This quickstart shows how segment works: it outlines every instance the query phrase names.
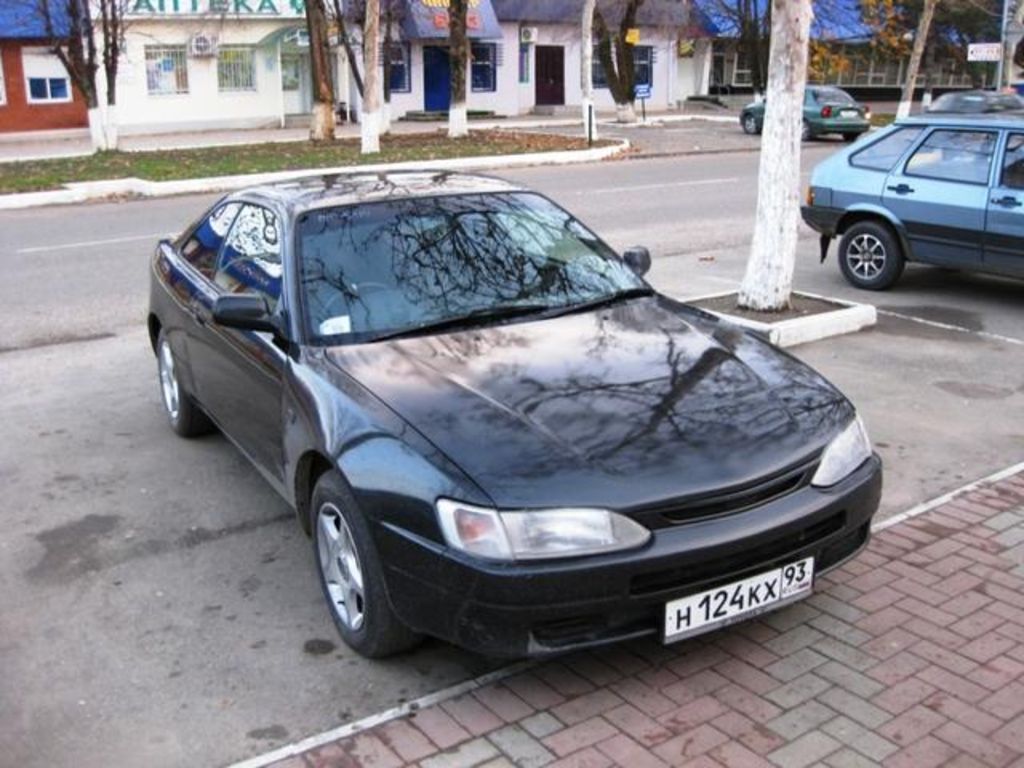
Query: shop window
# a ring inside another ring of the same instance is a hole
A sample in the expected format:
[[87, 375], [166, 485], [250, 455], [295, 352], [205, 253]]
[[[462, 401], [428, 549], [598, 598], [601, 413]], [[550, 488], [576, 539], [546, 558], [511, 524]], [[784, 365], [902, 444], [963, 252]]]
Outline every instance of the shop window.
[[45, 49], [25, 48], [22, 52], [23, 70], [26, 83], [27, 101], [33, 104], [58, 103], [71, 101], [72, 96], [70, 83], [65, 69], [58, 58]]
[[222, 92], [256, 91], [256, 82], [254, 52], [250, 47], [225, 47], [220, 48], [218, 54], [218, 89]]
[[[633, 46], [634, 76], [634, 85], [647, 85], [653, 87], [653, 74], [654, 50], [652, 46]], [[608, 83], [595, 45], [593, 53], [592, 66], [592, 82], [594, 88], [608, 88]]]
[[527, 84], [531, 81], [530, 72], [530, 43], [521, 43], [519, 46], [519, 83], [523, 84]]
[[496, 90], [496, 83], [497, 47], [493, 44], [472, 44], [471, 49], [471, 75], [472, 91], [477, 92], [492, 92]]
[[187, 94], [189, 90], [186, 51], [186, 46], [145, 46], [145, 58], [147, 81], [147, 90], [150, 95], [164, 95]]
[[634, 46], [633, 50], [634, 70], [634, 79], [635, 85], [640, 85], [653, 86], [653, 74], [654, 50], [652, 46]]
[[409, 43], [403, 42], [390, 44], [389, 58], [390, 64], [390, 78], [389, 85], [391, 93], [407, 93], [411, 91], [410, 52]]

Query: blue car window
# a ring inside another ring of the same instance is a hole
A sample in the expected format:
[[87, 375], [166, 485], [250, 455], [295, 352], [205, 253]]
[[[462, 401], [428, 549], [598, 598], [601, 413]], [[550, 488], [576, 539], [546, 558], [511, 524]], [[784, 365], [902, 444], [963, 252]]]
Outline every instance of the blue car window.
[[987, 184], [996, 138], [995, 132], [960, 130], [937, 130], [931, 133], [911, 157], [906, 166], [906, 174], [935, 179], [980, 184]]
[[272, 308], [276, 307], [281, 291], [282, 266], [280, 233], [277, 217], [272, 211], [254, 204], [245, 204], [240, 209], [220, 255], [214, 281], [222, 289], [235, 293], [253, 292], [262, 294], [267, 298]]
[[1017, 189], [1024, 189], [1024, 134], [1011, 134], [1008, 139], [1003, 165], [1001, 182], [1002, 186]]
[[906, 151], [918, 138], [924, 129], [919, 127], [904, 127], [894, 131], [853, 155], [850, 161], [852, 166], [888, 172], [893, 168]]
[[225, 236], [232, 224], [240, 206], [239, 203], [227, 203], [218, 207], [196, 227], [180, 247], [181, 256], [207, 278], [213, 280], [216, 260]]

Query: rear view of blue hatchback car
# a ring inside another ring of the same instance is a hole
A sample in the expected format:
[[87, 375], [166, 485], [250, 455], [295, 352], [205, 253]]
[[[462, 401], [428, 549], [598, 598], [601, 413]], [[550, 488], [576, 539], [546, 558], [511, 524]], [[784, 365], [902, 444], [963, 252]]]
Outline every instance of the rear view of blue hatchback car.
[[1016, 117], [927, 116], [899, 121], [876, 135], [830, 157], [815, 168], [802, 213], [806, 223], [821, 234], [822, 261], [833, 238], [840, 238], [838, 261], [845, 279], [861, 289], [887, 290], [899, 279], [907, 261], [1024, 278], [1024, 120]]

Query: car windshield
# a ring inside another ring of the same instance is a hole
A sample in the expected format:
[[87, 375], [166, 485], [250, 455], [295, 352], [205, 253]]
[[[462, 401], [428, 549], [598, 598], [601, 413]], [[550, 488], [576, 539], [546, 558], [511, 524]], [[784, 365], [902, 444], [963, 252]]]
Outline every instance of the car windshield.
[[539, 195], [527, 193], [500, 193], [411, 198], [316, 210], [299, 216], [296, 238], [304, 320], [313, 343], [329, 344], [344, 341], [369, 341], [461, 321], [477, 323], [591, 304], [648, 288], [601, 240], [559, 207]]
[[823, 104], [856, 105], [855, 100], [846, 92], [838, 88], [818, 88], [813, 91], [814, 97], [817, 103]]

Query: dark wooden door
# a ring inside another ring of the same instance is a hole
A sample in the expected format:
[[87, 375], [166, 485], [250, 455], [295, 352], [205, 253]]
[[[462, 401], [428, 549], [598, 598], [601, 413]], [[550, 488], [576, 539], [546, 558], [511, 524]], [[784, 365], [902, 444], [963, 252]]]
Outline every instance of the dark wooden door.
[[564, 48], [560, 46], [536, 46], [535, 53], [536, 88], [536, 105], [565, 105], [565, 63]]

